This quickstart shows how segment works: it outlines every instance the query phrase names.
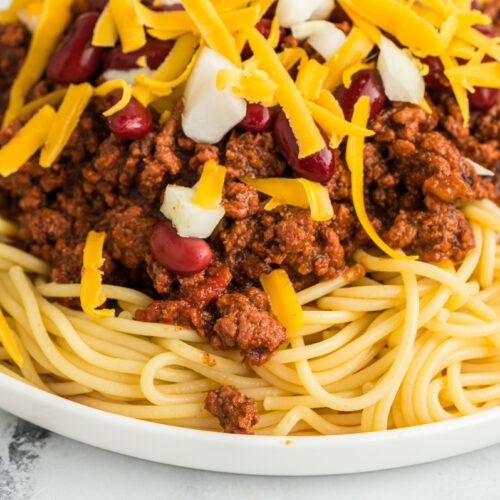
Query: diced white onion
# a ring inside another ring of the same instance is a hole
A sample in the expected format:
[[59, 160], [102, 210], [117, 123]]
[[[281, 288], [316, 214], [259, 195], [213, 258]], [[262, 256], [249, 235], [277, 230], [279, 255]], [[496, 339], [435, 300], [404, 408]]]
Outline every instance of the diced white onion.
[[179, 0], [156, 0], [154, 3], [155, 6], [165, 6], [182, 5], [182, 2]]
[[317, 19], [321, 20], [329, 18], [335, 6], [334, 0], [320, 0], [317, 2], [317, 6], [310, 17], [310, 19], [316, 20]]
[[343, 31], [338, 28], [332, 23], [323, 21], [320, 27], [308, 38], [308, 42], [316, 51], [320, 53], [325, 60], [329, 60], [339, 49], [346, 41], [346, 36]]
[[215, 209], [206, 209], [194, 203], [193, 198], [195, 193], [195, 189], [173, 185], [168, 185], [165, 191], [163, 203], [160, 210], [168, 218], [181, 237], [185, 237], [208, 238], [212, 233], [226, 212], [222, 206]]
[[277, 7], [276, 12], [280, 26], [287, 28], [289, 28], [296, 24], [304, 22], [311, 19], [324, 19], [328, 18], [334, 7], [334, 0], [279, 0]]
[[380, 53], [378, 59], [377, 67], [382, 78], [386, 95], [392, 101], [398, 101], [407, 102], [418, 104], [423, 100], [425, 92], [425, 83], [416, 64], [408, 54], [399, 48], [391, 41], [385, 37], [381, 37], [380, 46]]
[[27, 9], [22, 9], [17, 11], [17, 16], [21, 23], [25, 25], [28, 30], [32, 33], [34, 33], [37, 27], [39, 20], [40, 16], [31, 14], [29, 12]]
[[182, 117], [182, 125], [185, 135], [199, 143], [213, 144], [218, 142], [243, 119], [246, 113], [246, 100], [235, 96], [229, 86], [220, 92], [216, 86], [216, 77], [219, 70], [227, 68], [236, 68], [231, 62], [221, 55], [209, 48], [204, 48], [194, 66], [187, 83], [184, 95], [184, 111]]
[[135, 77], [138, 75], [143, 74], [147, 76], [152, 76], [153, 72], [151, 69], [146, 67], [147, 68], [136, 68], [123, 70], [115, 69], [109, 69], [105, 71], [102, 75], [104, 79], [108, 81], [110, 80], [121, 79], [127, 82], [128, 84], [133, 85], [135, 84]]
[[494, 172], [488, 169], [468, 158], [465, 159], [472, 165], [472, 166], [475, 171], [476, 174], [480, 176], [494, 176], [495, 174]]
[[319, 30], [323, 24], [327, 23], [327, 21], [318, 20], [309, 21], [303, 22], [296, 24], [291, 27], [292, 34], [295, 38], [299, 40], [303, 40], [309, 37]]

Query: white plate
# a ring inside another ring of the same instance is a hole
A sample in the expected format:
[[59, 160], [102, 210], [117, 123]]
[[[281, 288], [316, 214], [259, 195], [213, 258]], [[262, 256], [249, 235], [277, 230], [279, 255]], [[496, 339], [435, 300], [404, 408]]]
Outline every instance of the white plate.
[[243, 436], [184, 429], [137, 420], [92, 409], [44, 392], [0, 373], [0, 408], [40, 426], [62, 435], [97, 447], [135, 457], [162, 463], [221, 472], [269, 475], [314, 475], [350, 473], [401, 467], [440, 459], [471, 451], [500, 442], [500, 408], [445, 422], [410, 428], [364, 434], [336, 436], [294, 437]]

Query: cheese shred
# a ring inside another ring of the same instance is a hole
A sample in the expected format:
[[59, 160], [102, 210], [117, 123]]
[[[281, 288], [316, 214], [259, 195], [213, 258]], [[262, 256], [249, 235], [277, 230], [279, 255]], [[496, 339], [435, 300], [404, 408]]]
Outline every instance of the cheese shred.
[[102, 290], [102, 273], [100, 269], [104, 263], [103, 252], [103, 246], [107, 233], [101, 232], [90, 231], [87, 236], [83, 254], [83, 265], [81, 273], [81, 279], [80, 300], [83, 311], [89, 315], [96, 318], [114, 316], [115, 312], [113, 309], [97, 309], [107, 300]]

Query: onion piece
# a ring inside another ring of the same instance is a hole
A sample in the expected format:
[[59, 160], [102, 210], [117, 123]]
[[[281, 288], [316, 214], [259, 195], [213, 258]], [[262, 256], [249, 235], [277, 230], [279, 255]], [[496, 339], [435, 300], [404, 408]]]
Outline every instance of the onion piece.
[[279, 0], [276, 11], [280, 27], [289, 28], [296, 24], [304, 22], [310, 19], [325, 19], [329, 17], [334, 7], [334, 0]]
[[225, 214], [225, 209], [221, 206], [215, 209], [206, 209], [197, 204], [193, 200], [196, 189], [172, 185], [168, 185], [165, 191], [163, 204], [159, 210], [171, 221], [179, 236], [184, 237], [208, 238], [212, 233]]
[[494, 172], [488, 169], [468, 158], [464, 158], [471, 164], [476, 174], [480, 176], [494, 176], [495, 174]]
[[140, 75], [152, 76], [153, 72], [151, 69], [146, 67], [147, 68], [134, 68], [125, 70], [115, 69], [109, 69], [105, 71], [102, 75], [106, 81], [120, 79], [128, 83], [129, 85], [134, 86], [135, 84], [135, 76]]
[[23, 25], [24, 24], [27, 29], [32, 33], [34, 33], [37, 27], [41, 15], [34, 15], [29, 12], [28, 9], [22, 9], [17, 11], [17, 16]]
[[245, 100], [234, 95], [232, 89], [228, 87], [221, 91], [217, 90], [216, 81], [217, 73], [222, 69], [237, 67], [221, 55], [209, 48], [204, 48], [194, 66], [187, 83], [184, 95], [184, 111], [182, 117], [182, 125], [185, 135], [199, 143], [216, 144], [245, 117], [247, 104]]
[[323, 21], [318, 29], [308, 38], [308, 42], [316, 51], [320, 53], [323, 58], [328, 61], [339, 49], [346, 41], [346, 36], [343, 31], [338, 28], [332, 23]]
[[299, 40], [303, 40], [309, 37], [319, 30], [323, 25], [328, 23], [327, 21], [317, 20], [309, 21], [294, 24], [291, 28], [292, 34], [295, 38]]
[[377, 67], [382, 78], [386, 95], [392, 101], [399, 101], [417, 104], [421, 103], [424, 97], [425, 91], [425, 83], [414, 60], [404, 51], [399, 48], [391, 41], [385, 37], [381, 37], [380, 44], [380, 53], [378, 59]]

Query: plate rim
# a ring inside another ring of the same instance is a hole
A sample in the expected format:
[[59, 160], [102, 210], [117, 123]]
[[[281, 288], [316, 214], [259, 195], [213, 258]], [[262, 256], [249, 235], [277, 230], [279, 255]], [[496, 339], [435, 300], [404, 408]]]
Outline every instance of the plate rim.
[[[150, 461], [204, 470], [233, 473], [268, 475], [308, 476], [329, 474], [352, 473], [393, 468], [422, 463], [458, 455], [500, 442], [500, 407], [445, 421], [398, 429], [366, 433], [320, 436], [281, 436], [239, 435], [177, 427], [158, 423], [140, 420], [95, 409], [44, 391], [0, 372], [0, 408], [21, 418], [71, 439], [102, 449]], [[354, 457], [349, 458], [351, 452], [355, 454], [366, 452], [370, 455], [375, 452], [380, 453], [376, 463], [366, 457], [360, 458], [360, 463], [352, 463]], [[473, 443], [468, 437], [463, 444], [453, 440], [466, 430], [479, 434]], [[106, 435], [117, 431], [122, 432], [133, 430], [129, 440], [114, 440]], [[156, 439], [150, 442], [151, 449], [146, 452], [141, 440], [145, 435]], [[436, 450], [428, 450], [421, 443], [435, 440]], [[336, 452], [348, 454], [346, 462], [335, 460]], [[65, 418], [86, 428], [80, 433]], [[319, 456], [334, 459], [330, 465], [320, 462]], [[232, 459], [234, 452], [247, 458], [238, 462]], [[403, 456], [400, 448], [411, 448], [410, 456]], [[317, 457], [316, 464], [307, 464], [307, 459]], [[186, 453], [185, 446], [194, 453]], [[444, 443], [448, 446], [444, 449], [439, 447]]]

